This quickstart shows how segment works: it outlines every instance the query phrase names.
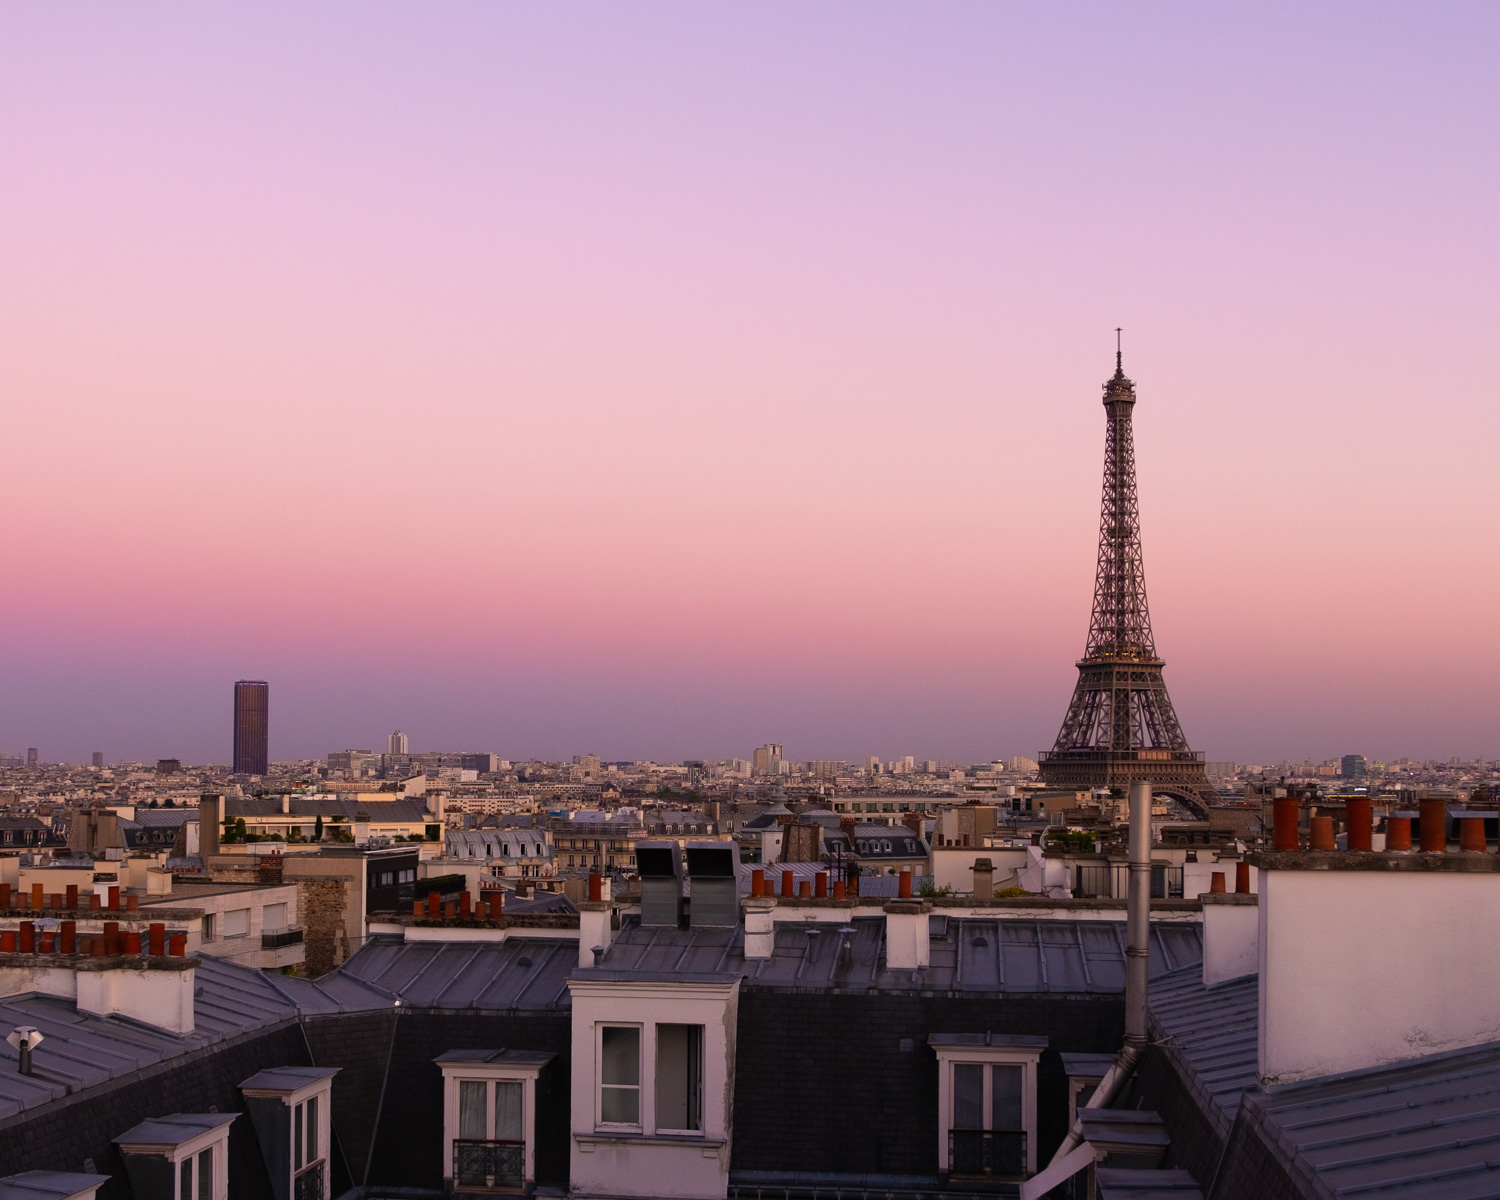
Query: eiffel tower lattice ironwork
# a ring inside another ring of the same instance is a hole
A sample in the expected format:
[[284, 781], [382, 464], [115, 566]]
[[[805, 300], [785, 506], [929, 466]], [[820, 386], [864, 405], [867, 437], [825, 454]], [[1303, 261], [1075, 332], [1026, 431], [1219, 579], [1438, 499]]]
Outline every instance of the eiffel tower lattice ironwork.
[[1092, 615], [1085, 656], [1078, 662], [1079, 679], [1053, 750], [1043, 753], [1039, 770], [1044, 784], [1066, 788], [1127, 788], [1132, 779], [1148, 779], [1156, 790], [1177, 796], [1195, 806], [1212, 795], [1201, 754], [1190, 750], [1163, 680], [1163, 660], [1156, 654], [1147, 602], [1140, 539], [1132, 426], [1136, 387], [1123, 371], [1121, 352], [1117, 346], [1116, 373], [1105, 385], [1103, 401], [1107, 416], [1105, 462], [1098, 560]]

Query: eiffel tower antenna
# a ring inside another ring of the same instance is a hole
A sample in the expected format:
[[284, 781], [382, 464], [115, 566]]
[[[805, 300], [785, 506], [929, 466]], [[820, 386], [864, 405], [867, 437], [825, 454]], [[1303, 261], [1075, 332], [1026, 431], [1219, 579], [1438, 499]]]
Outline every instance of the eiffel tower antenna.
[[1094, 600], [1087, 643], [1075, 690], [1053, 750], [1042, 755], [1041, 781], [1062, 788], [1127, 788], [1133, 779], [1149, 779], [1156, 791], [1174, 795], [1197, 808], [1211, 795], [1201, 756], [1189, 748], [1164, 683], [1162, 662], [1155, 650], [1146, 595], [1138, 513], [1132, 420], [1136, 385], [1123, 373], [1121, 331], [1117, 328], [1117, 372], [1104, 386], [1103, 401], [1107, 416], [1104, 478]]

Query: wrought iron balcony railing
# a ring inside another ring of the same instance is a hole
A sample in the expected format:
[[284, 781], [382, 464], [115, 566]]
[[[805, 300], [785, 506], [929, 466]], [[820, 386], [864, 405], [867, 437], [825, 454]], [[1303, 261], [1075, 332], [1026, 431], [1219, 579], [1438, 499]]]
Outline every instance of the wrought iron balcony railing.
[[1023, 1130], [949, 1130], [949, 1174], [958, 1176], [1025, 1177], [1027, 1169], [1027, 1133]]
[[293, 1200], [323, 1200], [325, 1193], [323, 1184], [324, 1180], [324, 1162], [319, 1162], [303, 1170], [294, 1178]]
[[524, 1186], [524, 1140], [509, 1140], [454, 1139], [453, 1183], [456, 1190], [478, 1191], [518, 1190]]

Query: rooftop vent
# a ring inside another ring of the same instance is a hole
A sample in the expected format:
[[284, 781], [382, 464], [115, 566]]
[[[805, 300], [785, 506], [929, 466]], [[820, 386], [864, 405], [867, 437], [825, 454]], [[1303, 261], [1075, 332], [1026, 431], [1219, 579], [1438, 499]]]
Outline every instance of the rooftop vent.
[[678, 927], [682, 914], [682, 866], [681, 851], [677, 843], [668, 841], [640, 841], [636, 848], [636, 862], [641, 881], [641, 925]]
[[691, 888], [690, 922], [693, 927], [731, 927], [737, 924], [739, 912], [738, 880], [736, 876], [738, 848], [735, 843], [719, 841], [690, 843], [687, 848], [687, 865]]

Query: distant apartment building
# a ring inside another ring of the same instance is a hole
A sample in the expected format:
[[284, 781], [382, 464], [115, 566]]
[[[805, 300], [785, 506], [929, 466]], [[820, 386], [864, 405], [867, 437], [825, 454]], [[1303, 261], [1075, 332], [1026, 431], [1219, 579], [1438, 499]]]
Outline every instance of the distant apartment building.
[[1367, 776], [1368, 770], [1368, 761], [1365, 755], [1343, 755], [1340, 762], [1340, 775], [1346, 779], [1361, 779]]
[[[497, 755], [489, 753], [478, 753], [461, 755], [460, 769], [466, 771], [473, 771], [479, 774], [492, 773], [500, 771], [500, 761]], [[596, 763], [597, 757], [593, 756]]]
[[774, 775], [779, 774], [783, 756], [783, 744], [769, 743], [757, 748], [753, 753], [752, 760], [752, 773], [756, 775]]
[[404, 732], [397, 730], [389, 735], [387, 753], [392, 756], [409, 754], [409, 738]]
[[95, 768], [103, 768], [105, 764], [103, 751], [94, 751], [91, 757], [91, 765]]
[[27, 767], [33, 767], [37, 765], [38, 761], [38, 748], [32, 747], [27, 750], [26, 761]]
[[1036, 772], [1040, 767], [1037, 761], [1021, 755], [1011, 756], [1007, 765], [1010, 771], [1020, 773]]
[[335, 773], [347, 773], [356, 775], [376, 765], [377, 757], [372, 751], [352, 749], [347, 751], [329, 753], [326, 760], [328, 771]]
[[265, 681], [243, 680], [234, 684], [233, 769], [236, 774], [264, 776], [268, 769], [268, 685]]
[[166, 759], [158, 759], [156, 765], [156, 774], [161, 775], [181, 774], [182, 770], [182, 765], [179, 759], [172, 758]]
[[1231, 762], [1205, 762], [1205, 773], [1210, 776], [1226, 778], [1236, 775], [1237, 763]]

